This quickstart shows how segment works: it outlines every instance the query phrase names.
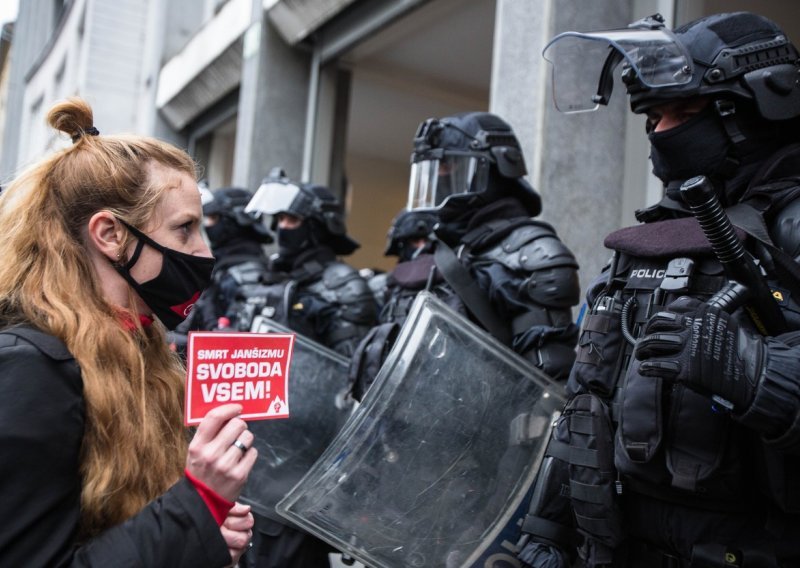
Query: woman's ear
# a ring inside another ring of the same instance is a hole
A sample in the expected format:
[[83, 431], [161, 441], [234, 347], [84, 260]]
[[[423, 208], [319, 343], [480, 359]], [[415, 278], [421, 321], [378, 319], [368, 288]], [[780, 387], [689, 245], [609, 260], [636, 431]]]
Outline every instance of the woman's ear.
[[112, 262], [118, 262], [124, 253], [123, 246], [124, 232], [122, 226], [111, 212], [107, 211], [98, 211], [89, 219], [87, 227], [89, 241], [97, 251], [108, 258]]

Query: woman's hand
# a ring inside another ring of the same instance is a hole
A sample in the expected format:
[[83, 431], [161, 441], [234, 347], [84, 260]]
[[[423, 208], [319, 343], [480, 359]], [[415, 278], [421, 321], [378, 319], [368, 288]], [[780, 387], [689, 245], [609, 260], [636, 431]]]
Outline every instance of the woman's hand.
[[229, 513], [221, 528], [222, 535], [226, 542], [232, 559], [232, 566], [236, 566], [243, 553], [248, 550], [252, 539], [252, 529], [254, 525], [254, 520], [250, 506], [244, 505], [240, 503], [236, 503]]
[[201, 422], [189, 446], [186, 468], [192, 475], [222, 497], [230, 501], [236, 501], [257, 458], [257, 450], [251, 447], [254, 437], [243, 420], [238, 417], [242, 410], [242, 406], [237, 404], [229, 404], [212, 409]]

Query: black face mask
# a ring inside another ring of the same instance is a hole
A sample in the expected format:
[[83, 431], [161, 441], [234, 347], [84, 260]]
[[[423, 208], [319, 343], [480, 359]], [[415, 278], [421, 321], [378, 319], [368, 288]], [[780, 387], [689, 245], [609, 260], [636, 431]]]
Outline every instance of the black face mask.
[[407, 242], [400, 242], [397, 248], [398, 251], [397, 256], [399, 262], [406, 262], [412, 260], [416, 255], [417, 249], [413, 247]]
[[[187, 254], [162, 246], [135, 228], [120, 220], [138, 239], [138, 244], [129, 262], [125, 265], [114, 264], [115, 268], [153, 311], [160, 321], [170, 330], [175, 329], [189, 314], [204, 289], [209, 285], [215, 262], [214, 258], [203, 257]], [[140, 284], [131, 276], [130, 271], [137, 261], [145, 244], [161, 252], [163, 258], [161, 271], [155, 278]]]
[[648, 135], [651, 145], [650, 157], [653, 165], [653, 173], [665, 183], [673, 181], [684, 181], [698, 175], [714, 176], [720, 173], [721, 167], [726, 160], [730, 147], [729, 138], [714, 108], [710, 106], [682, 124], [663, 132], [652, 132]]
[[398, 249], [398, 255], [399, 262], [406, 262], [412, 260], [425, 253], [431, 252], [431, 242], [426, 239], [425, 243], [417, 247], [412, 246], [408, 241], [400, 242]]
[[277, 228], [277, 242], [281, 256], [289, 257], [293, 257], [310, 248], [313, 244], [311, 229], [310, 224], [305, 221], [298, 227], [293, 229], [287, 229]]
[[214, 249], [221, 246], [240, 235], [241, 231], [234, 221], [225, 218], [221, 218], [213, 225], [205, 227], [205, 231], [213, 250]]

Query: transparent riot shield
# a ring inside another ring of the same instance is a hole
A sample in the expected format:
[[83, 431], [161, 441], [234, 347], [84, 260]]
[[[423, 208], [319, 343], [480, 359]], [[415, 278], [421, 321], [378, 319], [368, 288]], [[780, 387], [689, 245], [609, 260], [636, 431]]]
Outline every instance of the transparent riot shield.
[[[352, 411], [353, 402], [346, 396], [349, 386], [347, 378], [348, 359], [304, 336], [296, 334], [289, 378], [290, 417], [286, 419], [254, 421], [247, 425], [255, 436], [254, 445], [258, 450], [258, 457], [239, 500], [252, 506], [256, 512], [284, 523], [287, 521], [276, 513], [275, 506], [310, 468], [342, 427]], [[257, 316], [250, 331], [257, 332], [295, 333], [293, 331], [263, 316]]]
[[552, 423], [563, 404], [562, 389], [541, 372], [428, 293], [419, 294], [396, 343], [367, 395], [324, 454], [277, 508], [278, 512], [299, 526], [372, 567], [470, 566], [490, 550], [507, 525], [513, 525], [541, 462]]

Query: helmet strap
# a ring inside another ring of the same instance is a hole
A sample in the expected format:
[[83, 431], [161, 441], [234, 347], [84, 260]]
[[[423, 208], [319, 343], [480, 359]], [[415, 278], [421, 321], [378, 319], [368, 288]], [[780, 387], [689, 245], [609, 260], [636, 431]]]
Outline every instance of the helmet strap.
[[[713, 102], [716, 111], [721, 120], [724, 129], [727, 135], [734, 147], [738, 146], [746, 141], [746, 137], [741, 131], [737, 122], [736, 115], [736, 106], [733, 101], [725, 99], [718, 99]], [[719, 178], [726, 179], [733, 176], [736, 172], [740, 165], [741, 161], [729, 152], [715, 173]]]
[[741, 133], [736, 120], [736, 106], [733, 101], [725, 99], [719, 99], [714, 101], [715, 108], [722, 121], [723, 126], [733, 144], [737, 145], [745, 141], [746, 137]]

